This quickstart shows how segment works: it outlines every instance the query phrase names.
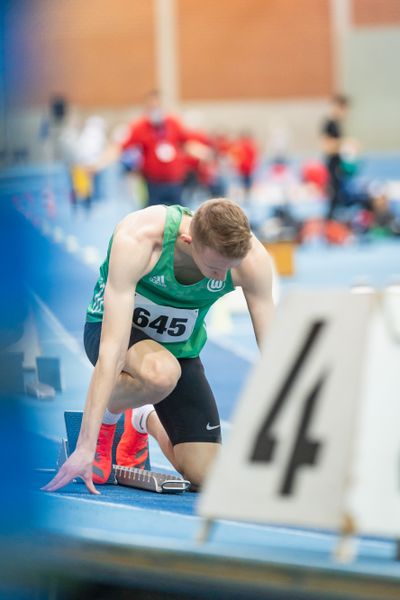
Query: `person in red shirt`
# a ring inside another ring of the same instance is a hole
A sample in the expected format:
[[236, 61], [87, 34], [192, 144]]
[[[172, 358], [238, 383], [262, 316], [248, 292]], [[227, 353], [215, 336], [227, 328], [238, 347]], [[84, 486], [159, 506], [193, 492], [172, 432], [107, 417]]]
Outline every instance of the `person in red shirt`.
[[248, 198], [252, 184], [254, 171], [257, 165], [258, 153], [256, 145], [250, 133], [244, 130], [234, 145], [233, 143], [232, 151], [233, 159], [244, 189], [246, 199]]
[[131, 124], [125, 140], [108, 154], [98, 167], [103, 167], [129, 149], [135, 147], [140, 150], [142, 157], [140, 170], [146, 182], [148, 189], [148, 205], [165, 204], [165, 205], [180, 204], [182, 187], [187, 168], [186, 153], [186, 144], [190, 141], [197, 141], [208, 145], [208, 138], [201, 133], [188, 131], [177, 118], [165, 113], [161, 107], [160, 96], [157, 91], [152, 91], [147, 95], [143, 117]]

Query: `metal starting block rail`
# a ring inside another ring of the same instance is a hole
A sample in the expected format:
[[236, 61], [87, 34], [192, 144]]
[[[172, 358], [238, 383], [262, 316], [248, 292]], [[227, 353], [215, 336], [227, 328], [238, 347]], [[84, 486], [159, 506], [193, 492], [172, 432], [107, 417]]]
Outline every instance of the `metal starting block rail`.
[[159, 493], [181, 493], [187, 491], [190, 486], [190, 482], [179, 477], [173, 475], [129, 467], [113, 465], [114, 473], [117, 483], [124, 486], [142, 489]]

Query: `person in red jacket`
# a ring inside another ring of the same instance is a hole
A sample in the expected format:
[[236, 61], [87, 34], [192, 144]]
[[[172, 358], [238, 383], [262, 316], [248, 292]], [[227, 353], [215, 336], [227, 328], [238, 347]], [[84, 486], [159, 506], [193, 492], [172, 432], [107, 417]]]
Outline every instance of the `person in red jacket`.
[[238, 139], [232, 148], [233, 159], [237, 170], [241, 180], [245, 195], [245, 199], [248, 199], [253, 180], [253, 175], [257, 165], [258, 153], [255, 142], [251, 135], [248, 131], [243, 131]]
[[143, 116], [131, 124], [126, 137], [120, 145], [113, 147], [96, 168], [102, 168], [117, 158], [126, 150], [135, 147], [141, 151], [142, 158], [140, 170], [147, 184], [148, 190], [148, 205], [162, 204], [166, 205], [179, 204], [181, 199], [182, 186], [185, 176], [187, 167], [186, 156], [186, 143], [192, 141], [208, 144], [208, 138], [201, 133], [188, 131], [176, 117], [166, 114], [162, 108], [158, 91], [153, 91], [147, 94]]

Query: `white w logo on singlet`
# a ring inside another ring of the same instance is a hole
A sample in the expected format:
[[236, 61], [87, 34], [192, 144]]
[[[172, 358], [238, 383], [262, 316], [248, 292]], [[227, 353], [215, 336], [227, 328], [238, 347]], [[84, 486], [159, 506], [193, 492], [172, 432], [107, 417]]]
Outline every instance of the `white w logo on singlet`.
[[222, 290], [225, 286], [225, 281], [223, 280], [210, 279], [207, 284], [207, 289], [211, 292], [217, 292]]

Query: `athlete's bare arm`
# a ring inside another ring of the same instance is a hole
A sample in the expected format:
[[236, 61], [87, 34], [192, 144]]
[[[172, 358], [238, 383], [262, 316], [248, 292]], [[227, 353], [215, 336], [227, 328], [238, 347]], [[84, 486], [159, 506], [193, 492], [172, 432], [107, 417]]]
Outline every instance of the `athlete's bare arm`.
[[53, 491], [65, 485], [76, 477], [81, 477], [92, 493], [97, 493], [92, 480], [92, 467], [98, 435], [103, 415], [118, 377], [124, 367], [129, 342], [134, 304], [134, 293], [137, 282], [153, 267], [161, 250], [166, 211], [164, 207], [153, 207], [130, 215], [123, 220], [115, 231], [110, 259], [109, 270], [104, 299], [104, 313], [99, 357], [90, 382], [80, 433], [76, 449], [62, 467], [54, 479], [43, 490]]
[[234, 285], [242, 287], [243, 292], [245, 296], [258, 346], [261, 347], [263, 340], [274, 313], [274, 304], [272, 294], [273, 275], [272, 260], [264, 247], [254, 235], [252, 241], [252, 246], [249, 252], [238, 267], [233, 270], [233, 279]]

